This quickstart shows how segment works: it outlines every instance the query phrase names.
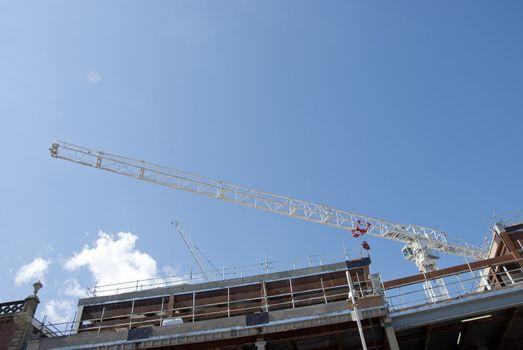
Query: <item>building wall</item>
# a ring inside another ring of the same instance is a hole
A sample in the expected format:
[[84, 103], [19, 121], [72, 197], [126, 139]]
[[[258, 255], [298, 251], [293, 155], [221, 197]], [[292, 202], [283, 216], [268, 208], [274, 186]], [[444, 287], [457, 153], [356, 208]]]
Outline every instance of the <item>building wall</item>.
[[0, 304], [0, 350], [16, 350], [25, 348], [28, 335], [32, 333], [33, 329], [32, 320], [39, 301], [37, 296], [34, 294], [23, 300], [13, 301]]
[[12, 336], [15, 332], [15, 328], [14, 317], [10, 316], [11, 317], [4, 317], [0, 318], [0, 349], [8, 349], [10, 345], [12, 340]]

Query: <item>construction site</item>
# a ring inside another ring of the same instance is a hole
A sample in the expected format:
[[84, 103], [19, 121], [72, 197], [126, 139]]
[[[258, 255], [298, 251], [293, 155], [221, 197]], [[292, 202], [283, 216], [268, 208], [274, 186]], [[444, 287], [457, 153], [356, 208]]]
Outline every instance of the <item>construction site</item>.
[[[493, 224], [488, 246], [482, 248], [449, 238], [447, 233], [420, 226], [396, 224], [307, 202], [242, 187], [216, 180], [62, 142], [56, 140], [49, 149], [52, 157], [184, 191], [337, 228], [357, 239], [363, 251], [371, 249], [366, 237], [391, 239], [404, 244], [401, 253], [405, 259], [415, 264], [420, 273], [391, 280], [382, 280], [379, 271], [373, 271], [369, 256], [326, 264], [320, 264], [286, 270], [247, 274], [231, 278], [220, 273], [181, 229], [179, 224], [173, 222], [199, 267], [201, 277], [182, 280], [148, 280], [94, 287], [87, 298], [79, 299], [75, 318], [66, 323], [55, 324], [34, 318], [39, 299], [37, 293], [43, 284], [35, 283], [33, 292], [27, 299], [0, 303], [0, 349], [232, 349], [408, 349], [523, 349], [523, 233], [523, 223]], [[466, 263], [438, 269], [439, 252], [466, 258]]]

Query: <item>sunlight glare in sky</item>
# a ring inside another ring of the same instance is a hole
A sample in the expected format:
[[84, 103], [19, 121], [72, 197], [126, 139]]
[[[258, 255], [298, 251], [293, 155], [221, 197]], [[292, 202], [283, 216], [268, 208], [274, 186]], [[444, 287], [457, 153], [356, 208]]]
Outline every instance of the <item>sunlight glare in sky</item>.
[[97, 84], [101, 79], [101, 74], [95, 71], [92, 71], [88, 73], [87, 78], [89, 82], [93, 84]]

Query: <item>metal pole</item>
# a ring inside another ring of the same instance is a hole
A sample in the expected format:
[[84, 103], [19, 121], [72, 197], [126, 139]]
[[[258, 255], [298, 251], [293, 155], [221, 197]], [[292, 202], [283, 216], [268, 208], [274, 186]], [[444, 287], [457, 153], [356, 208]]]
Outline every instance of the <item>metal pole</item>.
[[99, 327], [98, 329], [98, 333], [100, 333], [102, 325], [104, 313], [105, 313], [105, 308], [104, 306], [101, 314]]
[[131, 329], [132, 324], [132, 320], [134, 312], [135, 300], [132, 301], [132, 306], [131, 311], [129, 323], [129, 329]]
[[487, 277], [485, 277], [484, 273], [480, 270], [478, 270], [480, 277], [481, 280], [484, 284], [487, 290], [491, 290], [493, 288], [490, 285], [490, 284]]
[[228, 286], [227, 291], [227, 317], [230, 317], [230, 289]]
[[461, 287], [463, 293], [467, 292], [466, 291], [466, 289], [464, 285], [459, 276], [459, 274], [456, 274], [455, 276], [459, 283]]
[[357, 323], [358, 329], [362, 344], [363, 350], [367, 350], [367, 348], [363, 331], [360, 319], [359, 312], [356, 305], [353, 288], [352, 281], [349, 271], [346, 271], [346, 276], [350, 292], [351, 299], [353, 304], [353, 308], [354, 310], [353, 315]]
[[43, 321], [41, 323], [40, 334], [44, 333], [43, 332], [44, 326], [47, 319], [47, 315], [44, 315]]
[[357, 281], [358, 285], [358, 289], [359, 297], [364, 297], [363, 291], [360, 280], [359, 279], [359, 274], [356, 272]]
[[327, 304], [328, 303], [327, 298], [325, 291], [323, 280], [324, 279], [320, 278], [321, 285], [323, 293], [325, 303]]
[[406, 307], [406, 303], [404, 295], [401, 289], [401, 286], [398, 287], [399, 295], [401, 295], [403, 305], [404, 309]]
[[162, 297], [162, 300], [160, 314], [160, 327], [162, 324], [163, 318], [164, 302], [164, 297]]
[[263, 300], [263, 309], [266, 313], [267, 312], [269, 311], [268, 298], [266, 284], [265, 282], [262, 282], [262, 286]]
[[294, 298], [293, 293], [292, 280], [293, 279], [289, 278], [290, 291], [292, 307], [294, 310], [295, 306]]
[[502, 266], [504, 267], [502, 267], [509, 279], [511, 283], [511, 284], [515, 284], [515, 282], [513, 278], [511, 276], [505, 265]]
[[73, 331], [75, 321], [77, 316], [77, 312], [76, 311], [73, 318], [73, 322], [71, 324], [70, 330], [69, 330], [68, 334], [70, 337]]
[[193, 292], [193, 300], [192, 315], [192, 321], [194, 324], [195, 320], [195, 292]]
[[474, 282], [474, 286], [476, 287], [474, 287], [475, 289], [478, 285], [478, 281], [477, 283], [476, 277], [473, 270], [471, 268], [470, 264], [469, 264], [467, 259], [465, 259], [467, 265], [470, 271], [470, 272], [472, 275]]

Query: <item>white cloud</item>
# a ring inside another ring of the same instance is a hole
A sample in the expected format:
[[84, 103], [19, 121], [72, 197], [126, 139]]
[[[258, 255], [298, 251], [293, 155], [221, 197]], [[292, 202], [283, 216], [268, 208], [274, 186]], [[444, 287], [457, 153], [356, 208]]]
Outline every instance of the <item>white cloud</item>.
[[75, 253], [73, 257], [66, 261], [64, 267], [71, 272], [82, 267], [87, 267], [92, 274], [98, 286], [103, 285], [147, 279], [156, 277], [157, 273], [157, 265], [155, 260], [151, 256], [136, 249], [135, 244], [138, 237], [128, 232], [121, 232], [115, 235], [99, 232], [98, 237], [93, 246], [86, 245], [79, 253]]
[[76, 299], [71, 298], [69, 297], [82, 298], [87, 296], [85, 292], [75, 278], [69, 278], [62, 283], [62, 288], [60, 288], [60, 295], [64, 295], [68, 297], [61, 297], [57, 299], [53, 299], [44, 304], [42, 312], [42, 316], [46, 316], [46, 321], [55, 324], [59, 329], [63, 329], [65, 325], [60, 326], [59, 324], [73, 321], [74, 314], [76, 309]]
[[50, 260], [46, 260], [39, 257], [37, 257], [30, 263], [21, 267], [17, 272], [15, 278], [15, 284], [18, 285], [29, 282], [35, 282], [38, 280], [44, 281], [44, 276], [47, 271], [50, 264]]
[[63, 289], [60, 291], [65, 295], [73, 297], [82, 298], [86, 297], [86, 291], [83, 289], [75, 278], [70, 278], [72, 279], [68, 279], [63, 282]]
[[177, 285], [187, 283], [187, 276], [182, 276], [178, 268], [167, 265], [162, 268], [162, 274], [163, 276], [154, 281], [155, 286], [160, 286]]
[[162, 267], [162, 272], [163, 276], [169, 277], [174, 276], [179, 274], [179, 273], [178, 269], [168, 265]]
[[44, 305], [43, 315], [47, 316], [46, 321], [53, 323], [60, 323], [69, 322], [73, 320], [75, 308], [73, 301], [69, 300], [58, 299], [52, 299]]

